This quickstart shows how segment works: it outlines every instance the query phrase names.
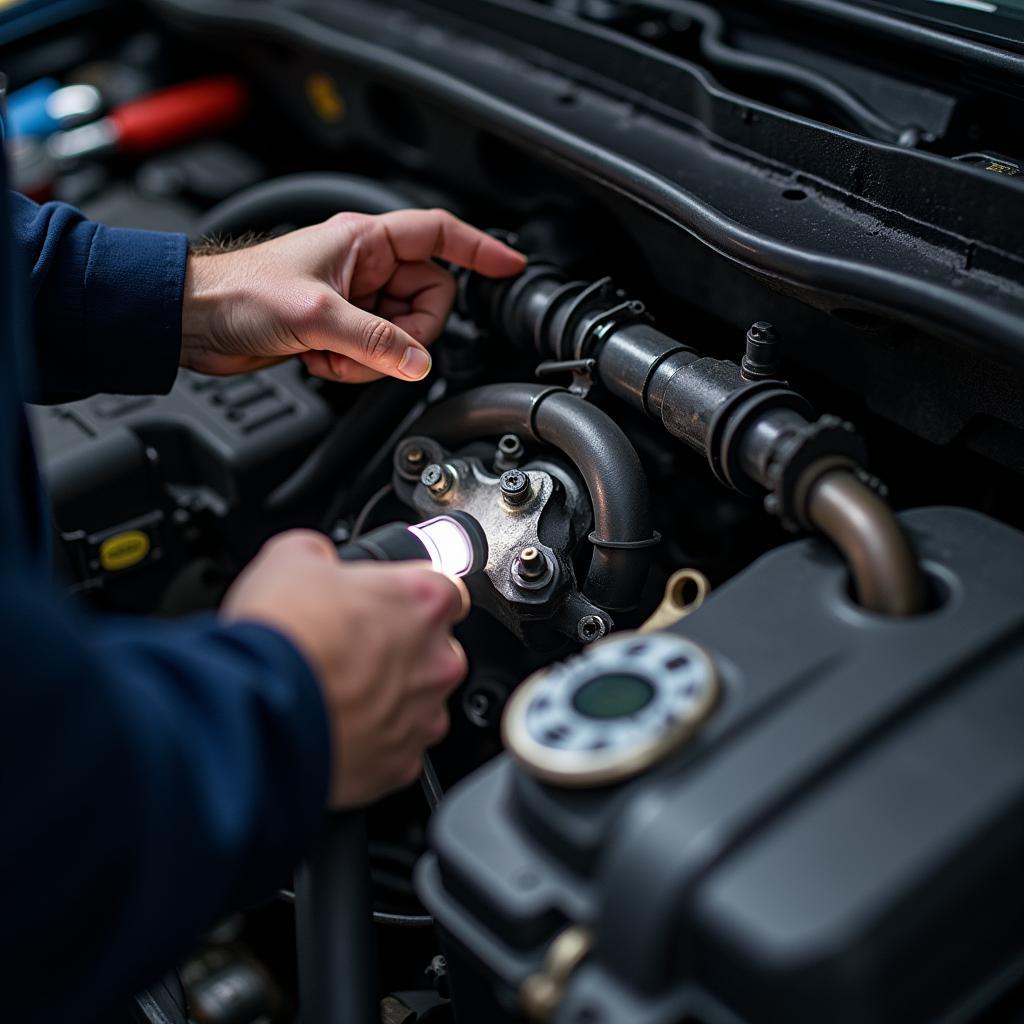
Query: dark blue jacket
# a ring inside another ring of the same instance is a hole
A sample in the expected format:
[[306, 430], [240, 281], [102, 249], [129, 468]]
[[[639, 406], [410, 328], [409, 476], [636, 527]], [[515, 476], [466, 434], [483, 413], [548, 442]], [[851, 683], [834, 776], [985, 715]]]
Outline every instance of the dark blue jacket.
[[316, 829], [324, 806], [329, 760], [327, 726], [316, 683], [296, 649], [275, 631], [256, 625], [221, 626], [212, 616], [167, 623], [89, 616], [57, 594], [45, 563], [46, 527], [22, 402], [107, 392], [167, 392], [177, 371], [186, 246], [184, 237], [100, 227], [63, 204], [36, 205], [7, 192], [0, 168], [0, 880], [0, 1019], [13, 1021], [93, 1024], [171, 965], [219, 914], [280, 886]]

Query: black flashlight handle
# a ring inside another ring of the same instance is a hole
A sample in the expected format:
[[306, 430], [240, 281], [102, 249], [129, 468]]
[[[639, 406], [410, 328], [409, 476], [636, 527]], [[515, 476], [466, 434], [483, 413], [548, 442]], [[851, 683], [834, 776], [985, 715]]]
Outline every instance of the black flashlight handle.
[[430, 556], [420, 539], [410, 531], [407, 524], [403, 522], [396, 522], [378, 528], [353, 541], [339, 546], [338, 550], [339, 558], [344, 561], [400, 561], [429, 560]]

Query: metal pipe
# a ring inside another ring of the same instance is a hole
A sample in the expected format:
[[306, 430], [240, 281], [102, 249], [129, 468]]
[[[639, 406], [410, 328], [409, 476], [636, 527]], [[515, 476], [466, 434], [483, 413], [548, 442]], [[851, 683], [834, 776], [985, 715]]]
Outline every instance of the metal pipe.
[[810, 487], [805, 508], [808, 521], [838, 548], [850, 568], [858, 603], [869, 611], [887, 615], [906, 616], [921, 611], [924, 602], [925, 586], [915, 554], [897, 516], [877, 494], [846, 469], [833, 469], [822, 474]]

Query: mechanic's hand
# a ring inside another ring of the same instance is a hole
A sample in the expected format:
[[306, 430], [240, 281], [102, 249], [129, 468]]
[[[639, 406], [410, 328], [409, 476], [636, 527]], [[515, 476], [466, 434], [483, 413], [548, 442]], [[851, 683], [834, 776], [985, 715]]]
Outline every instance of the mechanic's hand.
[[324, 535], [298, 529], [271, 539], [228, 591], [221, 612], [228, 621], [255, 621], [274, 627], [291, 639], [305, 656], [319, 679], [332, 735], [331, 807], [361, 806], [415, 780], [421, 769], [423, 751], [444, 737], [449, 723], [445, 700], [466, 674], [465, 652], [451, 635], [452, 626], [468, 613], [469, 597], [464, 584], [430, 569], [427, 563], [340, 563], [334, 546]]
[[404, 210], [377, 216], [343, 213], [321, 223], [245, 249], [211, 255], [190, 255], [184, 296], [181, 365], [204, 373], [227, 374], [249, 371], [298, 354], [313, 374], [330, 380], [359, 383], [387, 375], [410, 380], [422, 379], [432, 365], [426, 347], [440, 335], [455, 295], [454, 279], [432, 260], [443, 259], [497, 279], [522, 271], [526, 257], [443, 210]]

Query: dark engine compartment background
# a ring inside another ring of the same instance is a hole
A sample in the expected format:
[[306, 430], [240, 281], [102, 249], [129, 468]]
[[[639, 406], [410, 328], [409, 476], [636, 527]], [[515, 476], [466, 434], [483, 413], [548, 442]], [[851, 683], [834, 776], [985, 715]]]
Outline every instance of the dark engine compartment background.
[[[1019, 128], [1024, 101], [1024, 55], [958, 52], [829, 20], [811, 5], [654, 3], [410, 0], [323, 2], [157, 0], [144, 6], [124, 4], [5, 48], [5, 68], [13, 86], [104, 58], [151, 86], [234, 70], [253, 90], [247, 118], [223, 135], [145, 159], [119, 158], [66, 175], [56, 192], [107, 223], [200, 233], [207, 210], [252, 184], [299, 171], [364, 175], [484, 226], [517, 230], [526, 246], [586, 281], [608, 275], [655, 314], [658, 328], [712, 356], [739, 360], [750, 323], [770, 320], [780, 337], [784, 376], [816, 406], [858, 424], [895, 509], [958, 505], [1024, 530], [1024, 193]], [[296, 487], [295, 472], [337, 422], [366, 422], [358, 391], [311, 381], [295, 367], [284, 367], [218, 383], [183, 372], [171, 396], [149, 400], [104, 396], [32, 413], [67, 573], [86, 600], [106, 609], [174, 614], [210, 606], [267, 535], [291, 525], [316, 525], [342, 541], [352, 530], [408, 512], [380, 489], [391, 479], [391, 450], [420, 391], [387, 395], [376, 449], [361, 446], [337, 458], [331, 479]], [[681, 564], [757, 592], [745, 569], [792, 538], [757, 501], [720, 487], [699, 457], [666, 438], [657, 426], [599, 391], [592, 398], [628, 433], [651, 482], [654, 525], [663, 538], [642, 606], [618, 624], [637, 626], [656, 605], [666, 577]], [[488, 618], [464, 629], [473, 671], [456, 700], [453, 731], [434, 759], [445, 789], [497, 754], [500, 705], [518, 681], [562, 652], [528, 650]], [[291, 910], [280, 902], [253, 910], [201, 950], [184, 972], [196, 991], [244, 967], [275, 1019], [286, 1020], [294, 991]], [[410, 881], [411, 864], [426, 845], [421, 796], [411, 790], [376, 810], [373, 825], [377, 907], [381, 914], [423, 915]], [[451, 393], [491, 382], [532, 380], [538, 359], [457, 314], [437, 348], [437, 377]], [[381, 927], [381, 990], [424, 990], [422, 971], [439, 952], [430, 929]], [[706, 1020], [823, 1019], [828, 1000], [786, 1005], [786, 1016], [758, 1016], [752, 981], [729, 1010], [710, 1008]], [[138, 528], [152, 537], [146, 559], [124, 572], [100, 564], [103, 540]], [[853, 1006], [840, 1020], [924, 1019], [965, 995], [960, 991], [924, 1013], [921, 1002]], [[1006, 550], [1005, 579], [970, 611], [996, 617], [992, 591], [1011, 593], [1021, 570], [1007, 531], [977, 556], [992, 561]], [[692, 624], [721, 653], [739, 615], [711, 605]], [[970, 653], [981, 679], [985, 658], [1006, 660], [1000, 687], [1019, 664], [1019, 627], [1009, 624], [999, 658], [980, 641]], [[435, 963], [425, 1003], [402, 1020], [447, 1020], [445, 971]], [[1020, 992], [1006, 1002], [961, 1019], [1018, 1020]], [[995, 817], [1001, 857], [1019, 841], [1005, 808]], [[814, 612], [785, 624], [792, 645], [804, 644]], [[935, 692], [960, 658], [973, 665], [965, 649], [935, 670]], [[558, 1021], [601, 1021], [580, 1003]], [[556, 813], [585, 817], [591, 810], [553, 800]], [[924, 727], [908, 712], [886, 728]], [[998, 967], [983, 958], [970, 983]], [[509, 774], [507, 758], [485, 771]]]

